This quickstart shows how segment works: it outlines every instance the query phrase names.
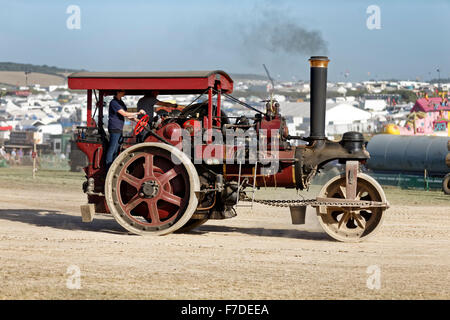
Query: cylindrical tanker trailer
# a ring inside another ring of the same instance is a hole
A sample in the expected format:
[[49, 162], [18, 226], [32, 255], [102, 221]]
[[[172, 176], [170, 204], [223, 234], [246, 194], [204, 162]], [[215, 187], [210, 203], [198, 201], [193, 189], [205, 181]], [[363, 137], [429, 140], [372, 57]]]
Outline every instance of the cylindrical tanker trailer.
[[377, 172], [397, 172], [402, 173], [423, 174], [426, 169], [428, 175], [442, 177], [450, 171], [445, 161], [448, 151], [447, 145], [450, 137], [430, 136], [405, 136], [385, 134], [380, 134], [373, 137], [368, 143], [367, 148], [371, 156], [367, 163], [367, 168]]
[[371, 156], [366, 165], [368, 169], [375, 173], [386, 174], [398, 174], [413, 175], [442, 178], [443, 180], [443, 191], [448, 193], [449, 168], [450, 156], [449, 158], [450, 137], [432, 136], [406, 136], [385, 134], [381, 134], [373, 137], [368, 143], [367, 148]]
[[[265, 112], [248, 105], [231, 96], [233, 85], [231, 77], [223, 71], [118, 73], [114, 72], [85, 72], [72, 74], [68, 79], [70, 89], [87, 89], [87, 127], [79, 127], [78, 146], [88, 156], [89, 164], [85, 169], [87, 179], [83, 187], [89, 202], [81, 207], [84, 221], [91, 221], [94, 212], [111, 213], [120, 225], [132, 233], [143, 235], [158, 235], [190, 230], [210, 219], [224, 219], [236, 216], [235, 208], [242, 199], [280, 207], [290, 207], [294, 223], [302, 222], [296, 215], [304, 215], [306, 206], [311, 204], [316, 210], [319, 222], [330, 236], [341, 241], [361, 241], [373, 235], [379, 229], [388, 205], [384, 192], [374, 179], [360, 171], [360, 164], [369, 159], [362, 134], [357, 132], [346, 132], [340, 142], [328, 140], [325, 135], [325, 110], [328, 58], [320, 56], [310, 58], [311, 74], [311, 135], [307, 137], [290, 136], [276, 100], [267, 100]], [[179, 112], [154, 119], [145, 116], [136, 125], [133, 136], [125, 138], [119, 154], [107, 172], [105, 165], [105, 151], [108, 146], [108, 135], [103, 127], [103, 98], [112, 95], [121, 88], [128, 95], [142, 95], [151, 90], [164, 94], [207, 94], [207, 102], [197, 102], [197, 98]], [[261, 186], [306, 189], [317, 172], [326, 164], [335, 160], [346, 165], [345, 174], [334, 177], [323, 186], [316, 199], [292, 201], [254, 199], [254, 190]], [[221, 99], [229, 99], [246, 107], [254, 113], [240, 117], [228, 117], [221, 107]], [[98, 91], [98, 123], [92, 117], [92, 91]], [[295, 146], [290, 143], [294, 138], [306, 141], [307, 145]], [[137, 134], [144, 135], [143, 139], [136, 140]]]

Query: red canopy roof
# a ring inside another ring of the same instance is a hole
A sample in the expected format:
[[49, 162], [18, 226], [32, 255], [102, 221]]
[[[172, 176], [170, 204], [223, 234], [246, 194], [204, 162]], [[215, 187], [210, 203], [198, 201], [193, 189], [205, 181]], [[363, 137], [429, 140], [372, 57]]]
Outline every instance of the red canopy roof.
[[128, 94], [141, 94], [147, 90], [157, 90], [161, 94], [203, 93], [209, 87], [213, 87], [220, 82], [222, 91], [230, 94], [233, 90], [233, 81], [229, 75], [223, 71], [219, 70], [214, 71], [198, 71], [176, 72], [80, 72], [71, 74], [68, 78], [68, 85], [70, 89], [93, 89], [111, 91], [122, 89], [126, 90]]

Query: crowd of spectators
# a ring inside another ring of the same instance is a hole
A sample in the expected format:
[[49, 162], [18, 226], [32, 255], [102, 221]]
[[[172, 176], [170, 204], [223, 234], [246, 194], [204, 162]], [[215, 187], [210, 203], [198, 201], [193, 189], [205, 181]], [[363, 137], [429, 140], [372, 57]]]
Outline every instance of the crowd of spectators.
[[[6, 161], [10, 166], [21, 165], [23, 164], [24, 156], [24, 152], [22, 148], [17, 149], [15, 148], [12, 149], [11, 152], [7, 152], [4, 146], [0, 146], [0, 160]], [[27, 156], [31, 157], [31, 153]]]

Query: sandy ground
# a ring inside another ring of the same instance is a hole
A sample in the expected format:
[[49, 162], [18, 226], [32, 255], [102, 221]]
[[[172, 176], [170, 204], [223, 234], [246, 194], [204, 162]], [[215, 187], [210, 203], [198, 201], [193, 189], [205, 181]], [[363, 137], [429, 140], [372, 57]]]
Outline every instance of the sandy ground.
[[[161, 237], [142, 237], [128, 234], [109, 215], [97, 215], [93, 223], [81, 223], [78, 205], [86, 201], [79, 185], [62, 182], [50, 184], [8, 179], [0, 183], [0, 299], [7, 299], [224, 299], [450, 299], [450, 199], [437, 192], [421, 192], [424, 201], [409, 191], [387, 191], [388, 199], [394, 205], [388, 210], [381, 232], [366, 242], [354, 244], [331, 241], [321, 230], [313, 211], [308, 211], [306, 226], [291, 225], [289, 210], [255, 205], [253, 209], [239, 208], [237, 217], [226, 220], [212, 220], [188, 234], [173, 234]], [[277, 190], [262, 191], [257, 197], [292, 197], [293, 191]], [[367, 273], [368, 268], [379, 270], [380, 288], [368, 288], [367, 281], [373, 279], [374, 273]], [[80, 270], [80, 289], [68, 289], [67, 283], [77, 285], [72, 265]]]

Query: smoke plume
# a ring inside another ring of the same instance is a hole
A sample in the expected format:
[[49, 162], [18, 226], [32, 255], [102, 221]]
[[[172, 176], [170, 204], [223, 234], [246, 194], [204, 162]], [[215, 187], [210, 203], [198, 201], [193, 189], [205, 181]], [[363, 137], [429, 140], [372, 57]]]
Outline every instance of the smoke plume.
[[292, 21], [280, 21], [276, 14], [272, 13], [261, 17], [259, 21], [244, 29], [243, 34], [243, 42], [247, 45], [251, 44], [257, 48], [267, 50], [271, 52], [284, 52], [289, 54], [314, 55], [318, 54], [325, 55], [328, 53], [327, 44], [323, 38], [321, 32], [317, 30], [309, 30]]
[[321, 54], [326, 55], [328, 51], [326, 42], [323, 39], [320, 32], [315, 30], [309, 31], [291, 22], [265, 27], [266, 39], [262, 42], [264, 47], [274, 52], [281, 51], [292, 54], [297, 54], [310, 55]]
[[[270, 8], [266, 7], [255, 9], [253, 19], [241, 26], [242, 46], [245, 55], [251, 65], [259, 64], [263, 61], [272, 60], [277, 60], [276, 64], [280, 67], [284, 64], [288, 65], [292, 64], [288, 60], [296, 61], [300, 58], [305, 56], [320, 55], [328, 55], [328, 46], [319, 30], [309, 29], [305, 27], [289, 14], [290, 11]], [[283, 63], [282, 59], [286, 59]]]

